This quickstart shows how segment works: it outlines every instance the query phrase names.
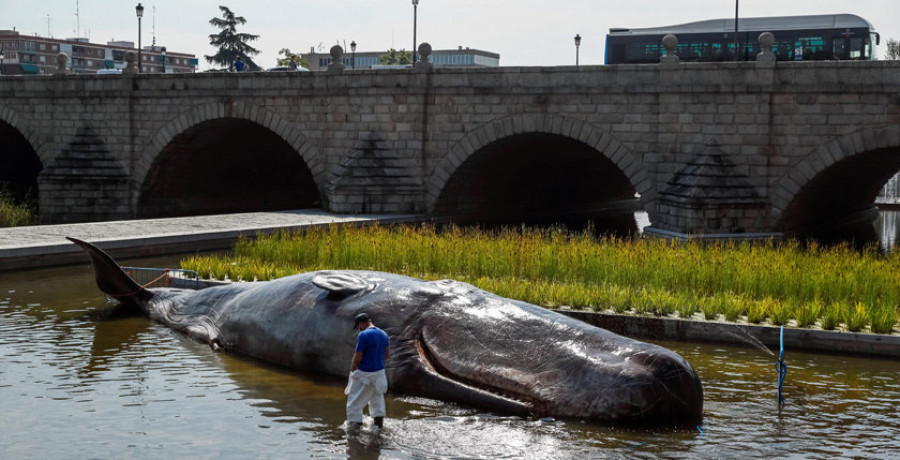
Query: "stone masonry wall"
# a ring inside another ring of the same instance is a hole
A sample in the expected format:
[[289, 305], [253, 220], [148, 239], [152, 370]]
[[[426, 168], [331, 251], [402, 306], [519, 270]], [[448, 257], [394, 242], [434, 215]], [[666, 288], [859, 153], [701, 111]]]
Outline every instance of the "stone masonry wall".
[[[655, 228], [670, 232], [688, 232], [675, 211], [660, 212], [659, 196], [670, 179], [714, 139], [739, 175], [743, 175], [766, 205], [741, 218], [740, 210], [723, 211], [745, 232], [775, 232], [781, 214], [806, 181], [842, 159], [878, 148], [900, 148], [900, 62], [869, 62], [788, 62], [766, 67], [753, 62], [605, 66], [411, 70], [280, 73], [145, 75], [88, 75], [0, 77], [0, 121], [24, 134], [46, 168], [85, 127], [91, 130], [129, 176], [127, 209], [134, 210], [141, 185], [157, 154], [180, 133], [201, 122], [226, 117], [246, 119], [267, 128], [290, 144], [307, 164], [319, 189], [327, 195], [361, 140], [375, 135], [406, 173], [405, 190], [419, 190], [419, 199], [405, 197], [403, 208], [427, 213], [457, 167], [487, 144], [511, 135], [528, 132], [558, 134], [581, 141], [612, 161], [635, 186]], [[378, 187], [361, 187], [384, 195], [363, 200], [378, 209], [393, 209], [391, 192]], [[62, 203], [64, 191], [42, 190], [41, 203]]]

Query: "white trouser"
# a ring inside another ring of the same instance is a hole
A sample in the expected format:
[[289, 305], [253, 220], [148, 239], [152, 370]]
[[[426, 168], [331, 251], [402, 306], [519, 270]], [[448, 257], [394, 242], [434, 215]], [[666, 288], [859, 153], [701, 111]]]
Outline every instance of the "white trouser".
[[388, 390], [388, 383], [384, 370], [369, 372], [357, 370], [350, 374], [349, 382], [345, 392], [348, 396], [346, 413], [348, 422], [360, 424], [363, 420], [363, 408], [368, 404], [370, 417], [384, 417], [386, 413], [385, 403], [383, 395]]

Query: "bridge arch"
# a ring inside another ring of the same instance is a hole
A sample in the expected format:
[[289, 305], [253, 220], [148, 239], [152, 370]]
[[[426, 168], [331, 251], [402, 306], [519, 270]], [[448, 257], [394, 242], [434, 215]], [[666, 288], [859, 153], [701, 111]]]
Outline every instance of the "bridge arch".
[[[656, 193], [652, 180], [641, 158], [608, 132], [583, 121], [552, 114], [520, 114], [497, 120], [479, 127], [461, 138], [436, 165], [427, 185], [426, 205], [430, 214], [441, 217], [448, 196], [471, 187], [456, 184], [459, 175], [472, 173], [463, 171], [479, 156], [498, 155], [498, 159], [486, 162], [487, 168], [514, 168], [522, 157], [512, 157], [509, 149], [554, 148], [577, 152], [568, 159], [572, 178], [581, 177], [582, 184], [590, 180], [585, 174], [600, 171], [605, 172], [610, 182], [605, 190], [616, 195], [614, 199], [620, 202], [627, 201], [630, 208], [635, 207], [634, 192], [639, 193], [642, 204], [649, 209]], [[555, 172], [554, 177], [568, 174], [564, 167], [547, 162], [546, 155], [535, 152], [530, 153], [528, 158], [533, 161], [531, 167], [546, 167]], [[490, 182], [502, 179], [500, 171], [491, 171]], [[591, 163], [581, 171], [579, 161]], [[502, 190], [504, 186], [495, 186], [489, 194]], [[515, 161], [505, 162], [499, 156]], [[496, 209], [487, 212], [495, 213]]]
[[[32, 190], [37, 194], [37, 178], [44, 165], [51, 160], [54, 152], [43, 148], [43, 144], [39, 142], [39, 138], [26, 120], [9, 107], [0, 106], [0, 158], [0, 162], [12, 165], [7, 168], [0, 168], [0, 185], [5, 185], [13, 195], [13, 199], [24, 199], [26, 194]], [[32, 195], [32, 199], [37, 199], [37, 195]]]
[[134, 196], [134, 207], [139, 217], [151, 217], [283, 209], [322, 206], [322, 189], [314, 178], [315, 171], [325, 169], [304, 136], [277, 114], [264, 108], [226, 100], [222, 102], [200, 106], [171, 120], [156, 131], [140, 154], [134, 176], [140, 191]]
[[869, 127], [830, 139], [803, 157], [774, 186], [771, 194], [772, 214], [776, 230], [795, 236], [803, 236], [815, 234], [871, 217], [876, 196], [890, 177], [900, 169], [900, 125]]

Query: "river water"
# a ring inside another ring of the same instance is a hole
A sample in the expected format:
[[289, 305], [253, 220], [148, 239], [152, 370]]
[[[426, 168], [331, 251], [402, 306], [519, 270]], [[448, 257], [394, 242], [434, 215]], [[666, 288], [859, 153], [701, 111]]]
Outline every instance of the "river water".
[[[682, 354], [693, 364], [705, 386], [704, 421], [698, 428], [640, 430], [615, 428], [573, 420], [536, 420], [502, 416], [438, 401], [400, 396], [389, 396], [386, 428], [347, 434], [344, 425], [344, 381], [307, 375], [213, 351], [143, 317], [104, 317], [107, 303], [94, 284], [88, 264], [73, 267], [0, 274], [0, 450], [3, 458], [30, 459], [63, 458], [373, 458], [396, 459], [425, 458], [543, 459], [624, 458], [897, 458], [900, 454], [900, 418], [896, 407], [900, 399], [900, 362], [854, 356], [811, 354], [785, 350], [789, 370], [783, 390], [788, 404], [780, 411], [776, 403], [775, 356], [760, 347], [669, 342], [662, 344]], [[174, 266], [177, 257], [127, 262], [143, 266]]]

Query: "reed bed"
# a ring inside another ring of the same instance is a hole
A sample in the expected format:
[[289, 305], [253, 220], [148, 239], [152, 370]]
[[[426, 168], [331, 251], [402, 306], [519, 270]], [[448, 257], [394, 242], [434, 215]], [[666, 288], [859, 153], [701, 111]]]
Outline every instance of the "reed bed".
[[589, 231], [574, 234], [560, 229], [511, 228], [499, 230], [424, 226], [334, 226], [237, 242], [233, 258], [195, 257], [182, 260], [182, 268], [198, 271], [202, 277], [238, 280], [266, 280], [301, 272], [325, 269], [360, 269], [392, 272], [425, 279], [453, 278], [498, 294], [544, 306], [666, 316], [672, 316], [831, 329], [864, 330], [889, 334], [896, 326], [900, 299], [900, 253], [881, 254], [874, 249], [860, 251], [847, 245], [825, 247], [794, 242], [764, 243], [732, 242], [716, 243], [676, 242], [659, 239], [596, 237]]
[[35, 220], [33, 214], [27, 204], [21, 203], [16, 203], [13, 199], [11, 195], [2, 189], [0, 189], [0, 227], [9, 227], [31, 225]]

